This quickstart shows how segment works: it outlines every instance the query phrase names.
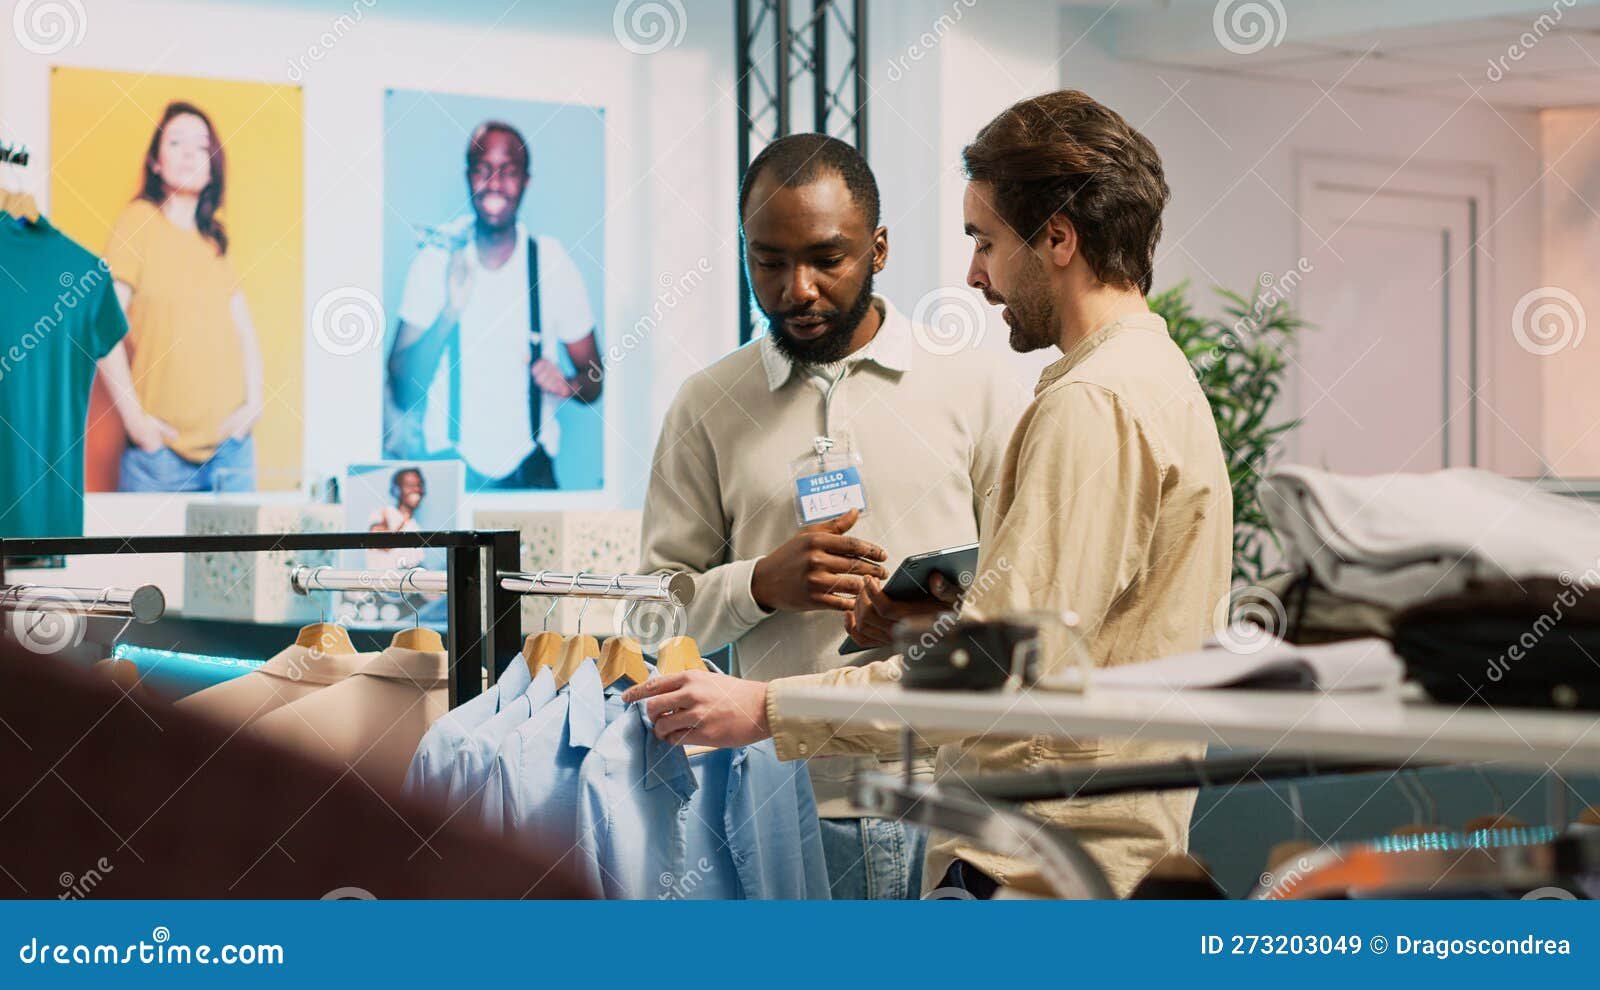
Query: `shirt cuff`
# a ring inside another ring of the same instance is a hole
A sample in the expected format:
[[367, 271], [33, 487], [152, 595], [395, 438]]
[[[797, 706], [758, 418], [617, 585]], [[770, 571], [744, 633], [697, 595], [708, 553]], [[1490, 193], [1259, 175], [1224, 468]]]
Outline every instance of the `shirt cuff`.
[[768, 726], [778, 758], [784, 761], [803, 759], [819, 755], [832, 734], [828, 725], [819, 721], [788, 716], [783, 713], [782, 695], [788, 685], [804, 685], [817, 675], [801, 675], [796, 677], [780, 678], [768, 683], [766, 695], [766, 711]]
[[727, 582], [727, 607], [738, 623], [746, 629], [752, 628], [774, 613], [763, 608], [755, 599], [752, 588], [754, 569], [761, 557], [733, 562], [727, 565], [729, 570]]

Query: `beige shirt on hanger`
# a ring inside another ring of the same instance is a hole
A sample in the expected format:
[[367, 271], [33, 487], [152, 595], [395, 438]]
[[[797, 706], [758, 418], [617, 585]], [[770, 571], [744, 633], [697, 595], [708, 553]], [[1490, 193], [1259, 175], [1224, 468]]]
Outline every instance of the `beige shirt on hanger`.
[[[1101, 328], [1041, 374], [1033, 402], [1012, 435], [986, 524], [976, 577], [963, 614], [984, 619], [1027, 610], [1075, 611], [1083, 622], [1081, 642], [1095, 665], [1114, 666], [1198, 649], [1225, 613], [1230, 586], [1233, 518], [1230, 481], [1212, 413], [1188, 363], [1158, 315], [1142, 313]], [[1072, 829], [1120, 896], [1125, 897], [1160, 856], [1186, 847], [1195, 791], [1171, 791], [1030, 804], [1034, 816]], [[1203, 755], [1204, 744], [1036, 736], [1014, 739], [921, 732], [927, 742], [940, 742], [938, 773], [953, 775], [1166, 760]], [[768, 717], [780, 758], [896, 751], [901, 725], [839, 726], [788, 715], [784, 692], [792, 686], [828, 684], [859, 687], [898, 681], [904, 668], [898, 656], [862, 667], [776, 680], [768, 694]], [[924, 887], [936, 887], [954, 858], [960, 857], [1004, 883], [1038, 889], [1042, 884], [1033, 865], [978, 849], [961, 840], [935, 834], [924, 869]], [[1046, 673], [1060, 669], [1072, 655], [1058, 629], [1044, 635]]]
[[202, 690], [177, 701], [176, 706], [229, 726], [245, 726], [284, 706], [346, 679], [375, 658], [378, 653], [331, 654], [294, 644], [274, 656], [254, 671]]
[[357, 775], [380, 793], [399, 794], [406, 770], [424, 733], [448, 708], [448, 654], [389, 647], [344, 681], [307, 696], [256, 721], [247, 731], [321, 761], [352, 768]]

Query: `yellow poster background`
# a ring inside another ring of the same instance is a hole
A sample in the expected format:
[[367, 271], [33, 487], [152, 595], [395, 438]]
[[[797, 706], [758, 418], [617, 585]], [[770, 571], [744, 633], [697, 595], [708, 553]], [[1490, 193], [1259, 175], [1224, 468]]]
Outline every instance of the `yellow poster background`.
[[[60, 230], [98, 255], [103, 255], [112, 223], [140, 190], [145, 152], [166, 105], [175, 99], [195, 104], [210, 116], [226, 153], [226, 185], [219, 217], [229, 236], [228, 256], [239, 277], [261, 345], [265, 409], [255, 428], [258, 490], [289, 489], [299, 486], [303, 460], [303, 108], [302, 90], [295, 86], [57, 67], [52, 70], [50, 101], [50, 219]], [[124, 440], [120, 421], [99, 385], [89, 416], [86, 481], [87, 491], [115, 490], [116, 464]]]

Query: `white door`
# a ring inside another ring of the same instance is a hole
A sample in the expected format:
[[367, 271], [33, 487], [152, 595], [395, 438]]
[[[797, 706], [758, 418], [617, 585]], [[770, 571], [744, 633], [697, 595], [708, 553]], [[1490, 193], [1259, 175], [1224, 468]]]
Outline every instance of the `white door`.
[[1482, 302], [1477, 241], [1482, 194], [1457, 173], [1444, 178], [1369, 166], [1320, 163], [1302, 183], [1302, 249], [1314, 268], [1299, 287], [1299, 312], [1314, 326], [1302, 333], [1295, 360], [1296, 406], [1303, 421], [1290, 448], [1301, 463], [1353, 474], [1427, 470], [1477, 464], [1481, 460], [1476, 392], [1482, 374], [1473, 340]]

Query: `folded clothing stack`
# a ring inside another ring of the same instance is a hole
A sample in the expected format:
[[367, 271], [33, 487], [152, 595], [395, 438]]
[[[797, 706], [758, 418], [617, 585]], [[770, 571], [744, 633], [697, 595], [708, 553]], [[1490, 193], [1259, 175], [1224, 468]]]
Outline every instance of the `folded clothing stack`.
[[1433, 698], [1445, 702], [1600, 710], [1600, 594], [1591, 594], [1590, 570], [1581, 577], [1472, 581], [1458, 594], [1427, 600], [1400, 611], [1394, 619], [1393, 643], [1412, 679], [1418, 681]]
[[1346, 599], [1399, 608], [1431, 597], [1456, 594], [1472, 580], [1549, 577], [1589, 571], [1600, 556], [1600, 511], [1579, 499], [1547, 493], [1528, 483], [1473, 469], [1453, 469], [1423, 474], [1396, 474], [1361, 477], [1334, 474], [1302, 466], [1287, 466], [1270, 474], [1259, 489], [1262, 507], [1281, 540], [1292, 571], [1311, 574], [1318, 586]]

